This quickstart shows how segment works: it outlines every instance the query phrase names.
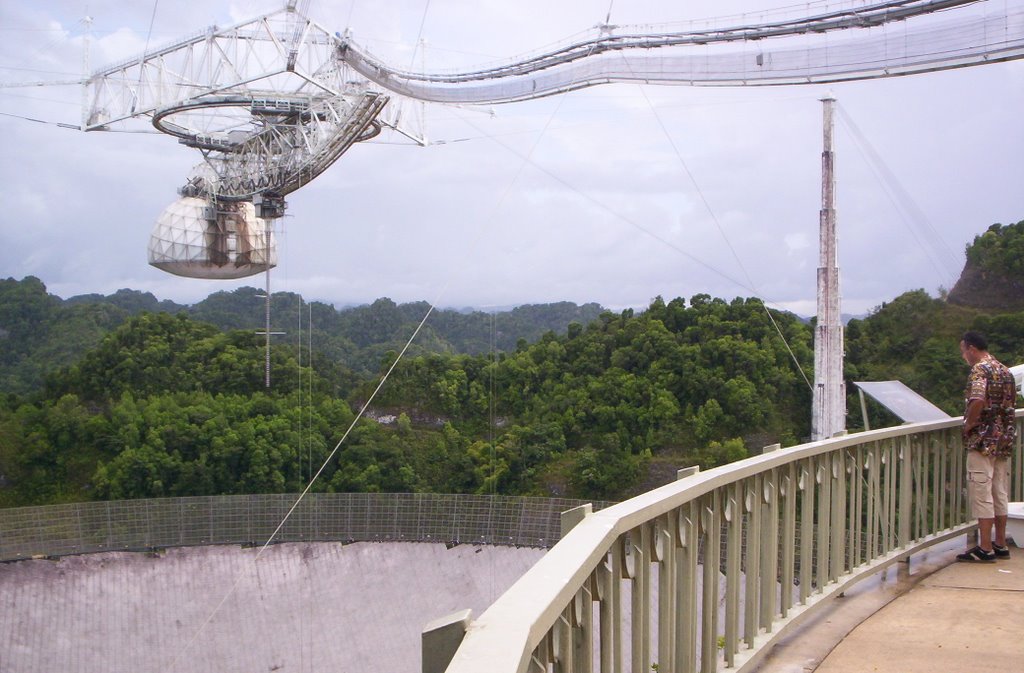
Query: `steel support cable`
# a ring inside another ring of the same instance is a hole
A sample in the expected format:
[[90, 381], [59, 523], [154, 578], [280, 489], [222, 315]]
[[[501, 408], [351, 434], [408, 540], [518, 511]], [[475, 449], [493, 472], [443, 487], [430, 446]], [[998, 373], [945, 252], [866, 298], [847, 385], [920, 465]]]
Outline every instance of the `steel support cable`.
[[[254, 566], [279, 533], [326, 467], [330, 463], [357, 423], [362, 417], [422, 328], [434, 308], [433, 302], [409, 339], [367, 400], [363, 405], [331, 452], [288, 511], [270, 536], [257, 552], [253, 560]], [[236, 576], [235, 580], [223, 597], [170, 664], [169, 670], [174, 671], [177, 664], [187, 652], [236, 590], [242, 578], [241, 570]]]
[[[59, 44], [66, 44], [71, 33], [62, 29], [51, 30], [47, 29], [4, 29], [8, 30], [16, 30], [20, 32], [56, 32], [57, 35], [40, 47], [22, 54], [21, 58], [11, 66], [4, 66], [3, 69], [18, 70], [32, 70], [19, 67], [31, 59], [45, 55]], [[85, 17], [75, 22], [74, 27], [87, 26], [91, 19]], [[58, 84], [81, 84], [83, 80], [79, 77], [73, 81], [58, 82]], [[4, 83], [0, 86], [27, 86], [19, 83]], [[46, 85], [45, 81], [27, 84], [28, 85]]]
[[[919, 247], [924, 252], [930, 263], [943, 283], [955, 278], [960, 266], [952, 249], [912, 197], [903, 187], [882, 158], [848, 113], [842, 106], [838, 106], [841, 118], [847, 127], [876, 179], [882, 187], [884, 192]], [[920, 236], [915, 229], [915, 225], [924, 230]], [[946, 263], [941, 258], [944, 254]]]
[[[435, 308], [444, 296], [455, 277], [456, 269], [453, 269], [433, 300], [428, 303], [428, 309], [399, 353], [325, 460], [266, 541], [258, 550], [253, 560], [253, 565], [261, 558], [264, 552], [277, 536], [320, 476], [333, 459], [356, 425], [366, 412], [420, 332]], [[213, 620], [236, 590], [242, 578], [242, 571], [240, 571], [226, 593], [169, 665], [169, 671], [174, 671], [177, 664]], [[548, 119], [529, 152], [525, 157], [516, 153], [522, 160], [515, 174], [499, 198], [491, 207], [492, 212], [497, 210], [509, 195], [512, 187], [518, 180], [526, 165], [533, 163], [530, 159], [560, 108], [563, 99], [559, 99], [559, 104]], [[472, 258], [475, 251], [492, 226], [495, 218], [487, 217], [469, 246], [466, 258]]]
[[813, 387], [784, 334], [758, 291], [754, 282], [731, 242], [714, 210], [710, 204], [662, 119], [642, 85], [638, 87], [643, 97], [663, 134], [671, 147], [679, 163], [682, 167], [719, 232], [726, 245], [750, 286], [761, 301], [761, 305], [764, 310], [809, 389], [813, 392]]
[[415, 60], [420, 44], [422, 38], [423, 30], [429, 9], [430, 5], [430, 0], [426, 0], [416, 39], [413, 45], [413, 52], [410, 61], [410, 69], [415, 64]]
[[641, 85], [642, 93], [659, 125], [669, 142], [676, 156], [697, 192], [731, 254], [758, 298], [761, 299], [761, 305], [772, 324], [809, 389], [813, 392], [813, 387], [784, 334], [774, 318], [763, 297], [761, 297], [756, 285], [732, 244], [720, 221], [686, 163], [682, 155], [650, 100]]
[[[154, 0], [151, 16], [144, 47], [143, 53], [147, 53], [152, 33], [159, 2], [159, 0]], [[137, 84], [141, 89], [145, 70], [141, 67], [139, 70], [139, 79]]]
[[735, 278], [686, 251], [657, 233], [641, 225], [589, 194], [542, 166], [534, 162], [517, 150], [503, 142], [496, 136], [487, 135], [486, 132], [467, 118], [455, 115], [480, 134], [526, 162], [535, 169], [539, 171], [569, 190], [575, 193], [612, 216], [625, 222], [646, 235], [670, 248], [719, 277], [737, 286], [753, 293], [758, 298], [771, 303], [779, 303], [759, 294], [756, 289], [748, 286], [742, 281]]
[[[771, 321], [780, 335], [786, 348], [808, 386], [813, 388], [804, 371], [774, 318], [767, 307], [767, 303], [779, 303], [764, 296], [755, 288], [747, 285], [689, 253], [665, 238], [641, 225], [561, 178], [536, 163], [529, 161], [533, 167], [603, 210], [626, 223], [718, 276], [738, 286], [751, 292], [755, 298], [760, 299]], [[505, 149], [522, 158], [521, 154], [492, 135], [488, 137]], [[485, 132], [467, 120], [462, 119], [480, 133]]]
[[883, 158], [844, 107], [840, 104], [839, 109], [841, 119], [850, 129], [861, 150], [866, 154], [870, 164], [874, 165], [882, 175], [887, 186], [891, 188], [896, 197], [904, 201], [903, 207], [911, 212], [911, 215], [927, 229], [926, 234], [930, 234], [938, 243], [936, 252], [947, 254], [947, 261], [952, 262], [954, 267], [958, 267], [957, 255], [950, 246], [913, 198], [900, 183], [895, 174], [891, 171]]
[[38, 119], [30, 117], [3, 112], [0, 112], [0, 116], [5, 116], [27, 121], [49, 125], [76, 130], [80, 130], [80, 126], [69, 124]]
[[[722, 278], [742, 288], [751, 291], [756, 298], [760, 299], [762, 304], [783, 341], [786, 348], [808, 386], [813, 390], [812, 386], [799, 362], [774, 318], [768, 309], [766, 303], [778, 303], [764, 296], [755, 288], [747, 285], [689, 253], [665, 238], [628, 218], [615, 210], [534, 162], [527, 160], [533, 167], [616, 218], [620, 219], [645, 234]], [[499, 140], [494, 136], [488, 136], [488, 138], [519, 157], [524, 158], [517, 151]], [[484, 135], [484, 131], [464, 118], [463, 121], [467, 123], [477, 131]]]
[[[368, 408], [423, 327], [431, 314], [447, 291], [454, 279], [454, 271], [446, 281], [429, 305], [425, 314], [406, 343], [350, 425], [327, 458], [267, 541], [260, 549], [260, 554], [272, 542], [295, 509], [308, 492], [313, 484], [336, 454], [355, 425], [365, 413]], [[510, 193], [512, 187], [518, 180], [526, 165], [534, 165], [531, 158], [561, 106], [561, 101], [552, 113], [526, 156], [516, 153], [522, 160], [514, 176], [497, 201], [490, 208], [495, 212], [504, 202]], [[468, 257], [472, 257], [472, 253], [478, 246], [490, 228], [486, 225], [479, 229], [470, 246]], [[494, 218], [487, 217], [484, 222], [493, 223]]]

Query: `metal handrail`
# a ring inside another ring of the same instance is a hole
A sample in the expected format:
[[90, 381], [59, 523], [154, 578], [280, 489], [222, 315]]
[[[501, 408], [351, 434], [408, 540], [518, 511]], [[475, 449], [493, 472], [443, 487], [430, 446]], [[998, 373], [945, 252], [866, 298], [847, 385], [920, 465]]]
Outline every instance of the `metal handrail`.
[[[464, 638], [446, 670], [451, 673], [519, 673], [549, 671], [647, 672], [651, 670], [706, 673], [723, 668], [745, 672], [758, 663], [774, 640], [813, 614], [853, 583], [932, 544], [966, 533], [973, 527], [967, 508], [959, 418], [860, 433], [775, 451], [685, 478], [586, 517], [477, 620], [467, 624]], [[1019, 410], [1010, 499], [1021, 500], [1024, 487], [1021, 464], [1024, 410]]]

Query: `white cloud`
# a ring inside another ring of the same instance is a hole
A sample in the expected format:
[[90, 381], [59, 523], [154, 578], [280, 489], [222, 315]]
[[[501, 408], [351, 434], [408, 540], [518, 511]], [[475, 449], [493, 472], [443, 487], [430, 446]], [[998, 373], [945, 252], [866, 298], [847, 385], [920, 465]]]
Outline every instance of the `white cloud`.
[[[501, 305], [564, 299], [641, 306], [655, 296], [750, 296], [751, 286], [771, 301], [813, 312], [820, 198], [821, 87], [734, 90], [615, 85], [536, 101], [495, 107], [493, 116], [468, 109], [428, 106], [428, 135], [441, 141], [468, 140], [423, 148], [376, 143], [355, 147], [325, 174], [290, 197], [286, 239], [274, 286], [340, 304], [390, 296], [396, 300], [431, 299], [443, 289], [443, 305]], [[840, 249], [845, 312], [860, 312], [912, 288], [950, 287], [966, 243], [992, 223], [1024, 220], [1019, 162], [1024, 142], [1018, 111], [1024, 107], [1024, 64], [1018, 62], [832, 87], [840, 102], [899, 185], [873, 169], [855, 133], [840, 120], [836, 134]], [[0, 115], [5, 147], [0, 159], [0, 236], [0, 276], [38, 275], [59, 295], [112, 291], [128, 285], [179, 301], [199, 299], [210, 291], [263, 283], [261, 278], [216, 285], [169, 276], [146, 266], [146, 243], [153, 222], [200, 156], [163, 135], [85, 134]], [[469, 65], [542, 47], [605, 19], [607, 0], [567, 3], [467, 2], [431, 3], [424, 21], [423, 2], [311, 3], [309, 12], [331, 31], [349, 27], [380, 56], [405, 66], [422, 21], [428, 66]], [[159, 5], [152, 33], [148, 32], [152, 6], [94, 2], [93, 66], [138, 53], [146, 43], [162, 44], [215, 23], [228, 25], [280, 3], [213, 2], [202, 7], [173, 0]], [[26, 68], [78, 72], [81, 68], [79, 10], [51, 0], [31, 7], [2, 7], [0, 22], [15, 28], [0, 53], [0, 81], [44, 76]], [[0, 113], [77, 124], [80, 92], [69, 89], [0, 89]], [[679, 4], [647, 0], [613, 5], [612, 23], [680, 19]], [[732, 13], [766, 3], [732, 1], [686, 5], [691, 15]], [[895, 189], [906, 194], [921, 217], [906, 217], [907, 202], [889, 197]]]
[[795, 233], [788, 233], [783, 236], [783, 240], [788, 252], [791, 256], [801, 256], [805, 255], [807, 250], [811, 248], [811, 243], [808, 236], [805, 232], [797, 232]]

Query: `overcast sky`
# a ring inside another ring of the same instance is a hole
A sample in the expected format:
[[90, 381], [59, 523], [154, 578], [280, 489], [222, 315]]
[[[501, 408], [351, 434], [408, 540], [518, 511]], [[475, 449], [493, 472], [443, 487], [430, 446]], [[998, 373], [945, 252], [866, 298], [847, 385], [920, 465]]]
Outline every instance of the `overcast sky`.
[[[494, 307], [565, 300], [644, 308], [653, 296], [761, 296], [773, 305], [807, 315], [815, 313], [823, 94], [832, 91], [842, 111], [836, 125], [837, 199], [844, 313], [862, 313], [910, 289], [951, 287], [962, 268], [964, 246], [991, 224], [1024, 220], [1024, 63], [1014, 62], [940, 73], [822, 87], [710, 88], [607, 85], [536, 101], [477, 110], [428, 105], [426, 133], [440, 144], [417, 148], [389, 134], [353, 148], [322, 176], [289, 197], [273, 287], [343, 306], [386, 296], [400, 302], [424, 299], [448, 307]], [[262, 277], [217, 283], [177, 278], [148, 266], [145, 253], [152, 225], [201, 156], [163, 134], [86, 133], [22, 119], [78, 124], [82, 92], [74, 87], [0, 88], [0, 277], [39, 276], [60, 297], [130, 287], [189, 304], [219, 289], [263, 284]], [[408, 66], [418, 34], [426, 40], [426, 68], [476, 65], [530, 51], [584, 30], [609, 17], [614, 24], [656, 23], [741, 13], [786, 4], [780, 0], [720, 0], [716, 2], [573, 0], [392, 0], [388, 2], [312, 0], [307, 13], [331, 30], [352, 29], [356, 41], [396, 65]], [[89, 0], [93, 69], [213, 25], [228, 25], [276, 8], [280, 3], [164, 0], [156, 4]], [[84, 2], [0, 4], [0, 82], [76, 78], [82, 72]]]

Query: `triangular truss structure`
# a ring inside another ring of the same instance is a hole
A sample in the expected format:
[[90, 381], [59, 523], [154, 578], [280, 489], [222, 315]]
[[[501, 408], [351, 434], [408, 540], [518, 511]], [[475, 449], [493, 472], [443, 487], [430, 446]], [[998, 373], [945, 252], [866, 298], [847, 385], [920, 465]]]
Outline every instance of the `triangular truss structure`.
[[[356, 143], [375, 137], [386, 126], [423, 145], [426, 138], [401, 114], [404, 103], [426, 101], [454, 104], [509, 103], [611, 82], [637, 82], [678, 85], [777, 85], [810, 84], [910, 74], [1024, 58], [1024, 0], [885, 0], [826, 7], [817, 14], [733, 26], [634, 31], [627, 27], [597, 26], [591, 37], [497, 65], [460, 72], [425, 73], [391, 67], [342, 34], [332, 33], [299, 12], [294, 1], [278, 11], [226, 28], [213, 28], [94, 73], [88, 80], [82, 129], [92, 131], [144, 121], [203, 153], [202, 180], [191, 179], [182, 190], [183, 197], [205, 199], [207, 208], [222, 214], [231, 203], [256, 203], [254, 218], [273, 220], [284, 213], [284, 196], [314, 179]], [[150, 253], [161, 257], [181, 252], [178, 269], [196, 273], [192, 243], [168, 239], [159, 222]], [[214, 249], [203, 252], [211, 267], [201, 273], [224, 273]], [[181, 231], [206, 232], [209, 220], [196, 216]], [[194, 204], [179, 203], [180, 208], [192, 212]], [[270, 265], [269, 257], [251, 268]]]

